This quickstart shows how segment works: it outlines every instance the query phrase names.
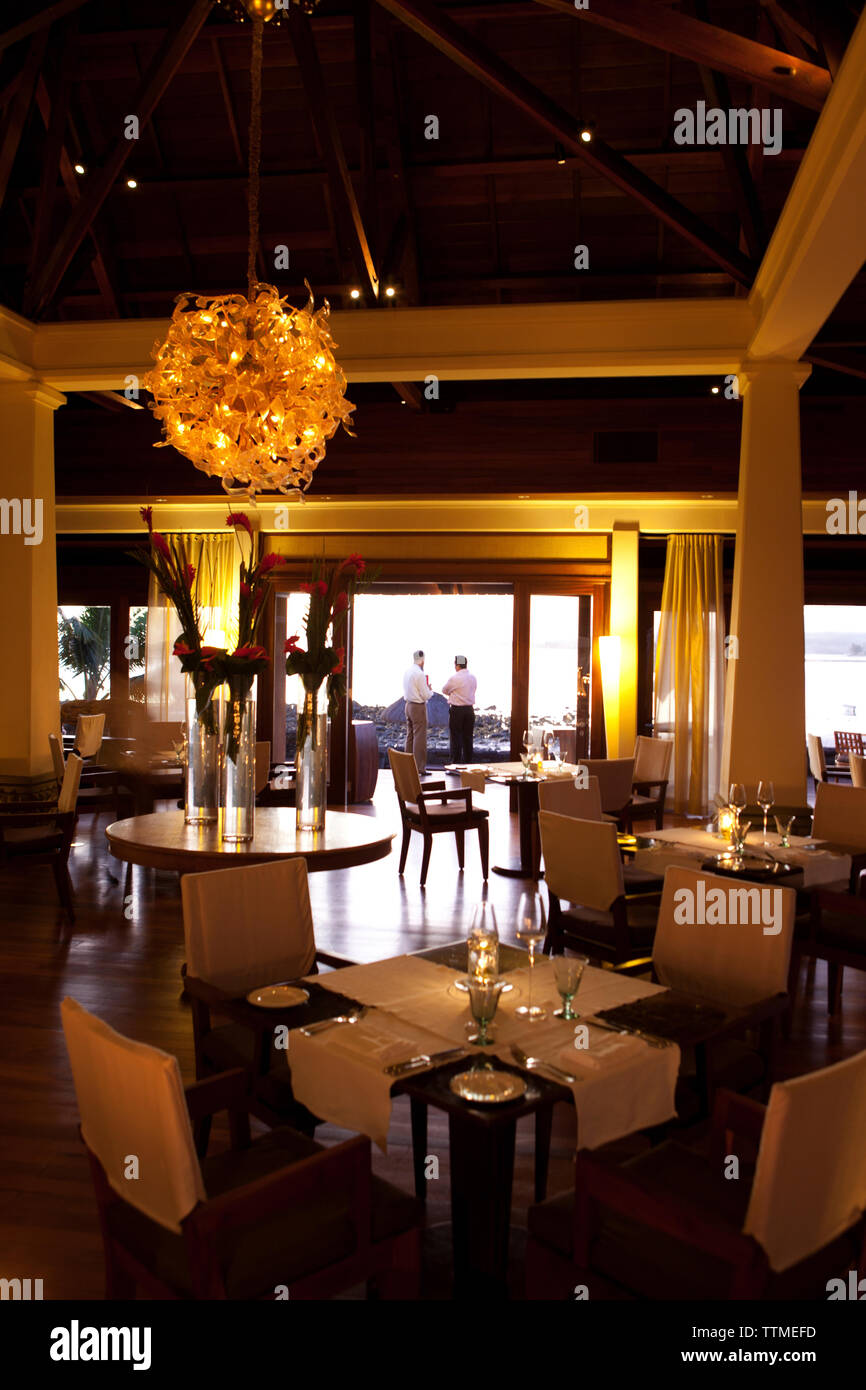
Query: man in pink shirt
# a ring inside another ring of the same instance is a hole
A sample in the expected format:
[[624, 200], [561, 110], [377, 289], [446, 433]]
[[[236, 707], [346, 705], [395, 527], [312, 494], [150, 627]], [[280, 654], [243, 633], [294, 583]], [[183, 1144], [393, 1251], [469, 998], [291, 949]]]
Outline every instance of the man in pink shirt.
[[458, 654], [455, 658], [455, 672], [443, 685], [442, 692], [448, 697], [451, 759], [453, 763], [471, 763], [474, 756], [473, 741], [475, 714], [474, 706], [477, 686], [477, 679], [467, 671], [467, 657]]

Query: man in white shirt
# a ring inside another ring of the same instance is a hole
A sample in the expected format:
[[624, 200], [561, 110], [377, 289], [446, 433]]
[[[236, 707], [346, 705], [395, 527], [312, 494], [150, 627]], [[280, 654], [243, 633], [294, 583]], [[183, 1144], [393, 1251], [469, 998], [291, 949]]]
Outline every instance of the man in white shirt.
[[425, 657], [423, 650], [417, 650], [413, 657], [414, 664], [405, 672], [403, 679], [403, 689], [407, 726], [407, 733], [405, 751], [414, 755], [420, 779], [426, 775], [427, 749], [427, 703], [432, 697], [433, 691], [423, 669]]
[[458, 654], [455, 658], [455, 674], [448, 678], [441, 689], [449, 701], [449, 718], [451, 759], [453, 763], [472, 763], [474, 754], [473, 741], [475, 718], [474, 706], [477, 686], [477, 679], [467, 671], [467, 657]]

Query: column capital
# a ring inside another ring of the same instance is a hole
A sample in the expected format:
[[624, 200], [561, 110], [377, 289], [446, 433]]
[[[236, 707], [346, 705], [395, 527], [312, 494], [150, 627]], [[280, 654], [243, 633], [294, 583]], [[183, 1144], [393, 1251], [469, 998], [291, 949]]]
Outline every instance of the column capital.
[[797, 360], [790, 359], [758, 358], [748, 358], [743, 361], [737, 374], [739, 394], [744, 395], [755, 380], [792, 382], [799, 390], [811, 374], [812, 368], [810, 364]]
[[5, 401], [28, 399], [39, 405], [43, 405], [55, 410], [67, 403], [67, 397], [55, 388], [47, 383], [32, 377], [22, 381], [0, 381], [0, 404]]

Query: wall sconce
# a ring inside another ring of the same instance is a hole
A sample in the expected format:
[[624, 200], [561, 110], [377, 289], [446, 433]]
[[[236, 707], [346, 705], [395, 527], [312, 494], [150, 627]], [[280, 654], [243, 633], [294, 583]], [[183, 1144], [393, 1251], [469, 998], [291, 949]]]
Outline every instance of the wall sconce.
[[609, 758], [619, 757], [620, 728], [619, 707], [621, 657], [621, 639], [617, 634], [598, 638], [607, 754]]

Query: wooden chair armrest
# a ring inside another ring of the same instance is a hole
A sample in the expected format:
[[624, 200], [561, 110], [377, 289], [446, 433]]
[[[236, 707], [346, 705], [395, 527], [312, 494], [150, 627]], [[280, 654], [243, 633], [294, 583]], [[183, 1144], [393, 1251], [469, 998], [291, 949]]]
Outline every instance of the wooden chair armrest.
[[241, 1187], [233, 1189], [196, 1207], [187, 1219], [201, 1236], [207, 1239], [219, 1231], [235, 1229], [272, 1218], [276, 1212], [286, 1208], [301, 1209], [306, 1201], [326, 1191], [354, 1193], [351, 1203], [361, 1243], [368, 1243], [370, 1230], [371, 1186], [370, 1140], [365, 1136], [359, 1136], [296, 1162]]
[[249, 1077], [244, 1069], [236, 1068], [196, 1082], [185, 1088], [186, 1103], [190, 1118], [194, 1121], [224, 1110], [242, 1110], [246, 1113], [249, 1090]]
[[422, 794], [423, 793], [434, 791], [443, 791], [447, 790], [447, 783], [444, 781], [438, 781], [436, 782], [424, 782], [421, 787]]
[[[736, 1266], [751, 1262], [754, 1257], [755, 1243], [739, 1231], [714, 1220], [700, 1207], [678, 1194], [675, 1200], [657, 1192], [648, 1184], [583, 1153], [578, 1153], [576, 1183], [578, 1189], [582, 1186], [587, 1198], [591, 1198], [627, 1217], [634, 1218], [637, 1212], [642, 1223]], [[575, 1258], [579, 1265], [586, 1265], [585, 1234], [581, 1224], [582, 1205], [579, 1200], [575, 1205]]]
[[329, 966], [334, 969], [338, 969], [350, 967], [359, 963], [348, 958], [316, 949], [316, 961]]
[[471, 810], [471, 789], [463, 788], [431, 793], [426, 789], [419, 794], [418, 801], [419, 809], [423, 809], [427, 800], [434, 800], [444, 804], [447, 801], [456, 799], [464, 801], [467, 811]]
[[760, 1140], [766, 1113], [766, 1106], [749, 1097], [741, 1095], [727, 1089], [720, 1089], [716, 1094], [711, 1126], [713, 1137], [723, 1153], [730, 1152], [728, 1137], [736, 1134], [750, 1139], [756, 1142]]

